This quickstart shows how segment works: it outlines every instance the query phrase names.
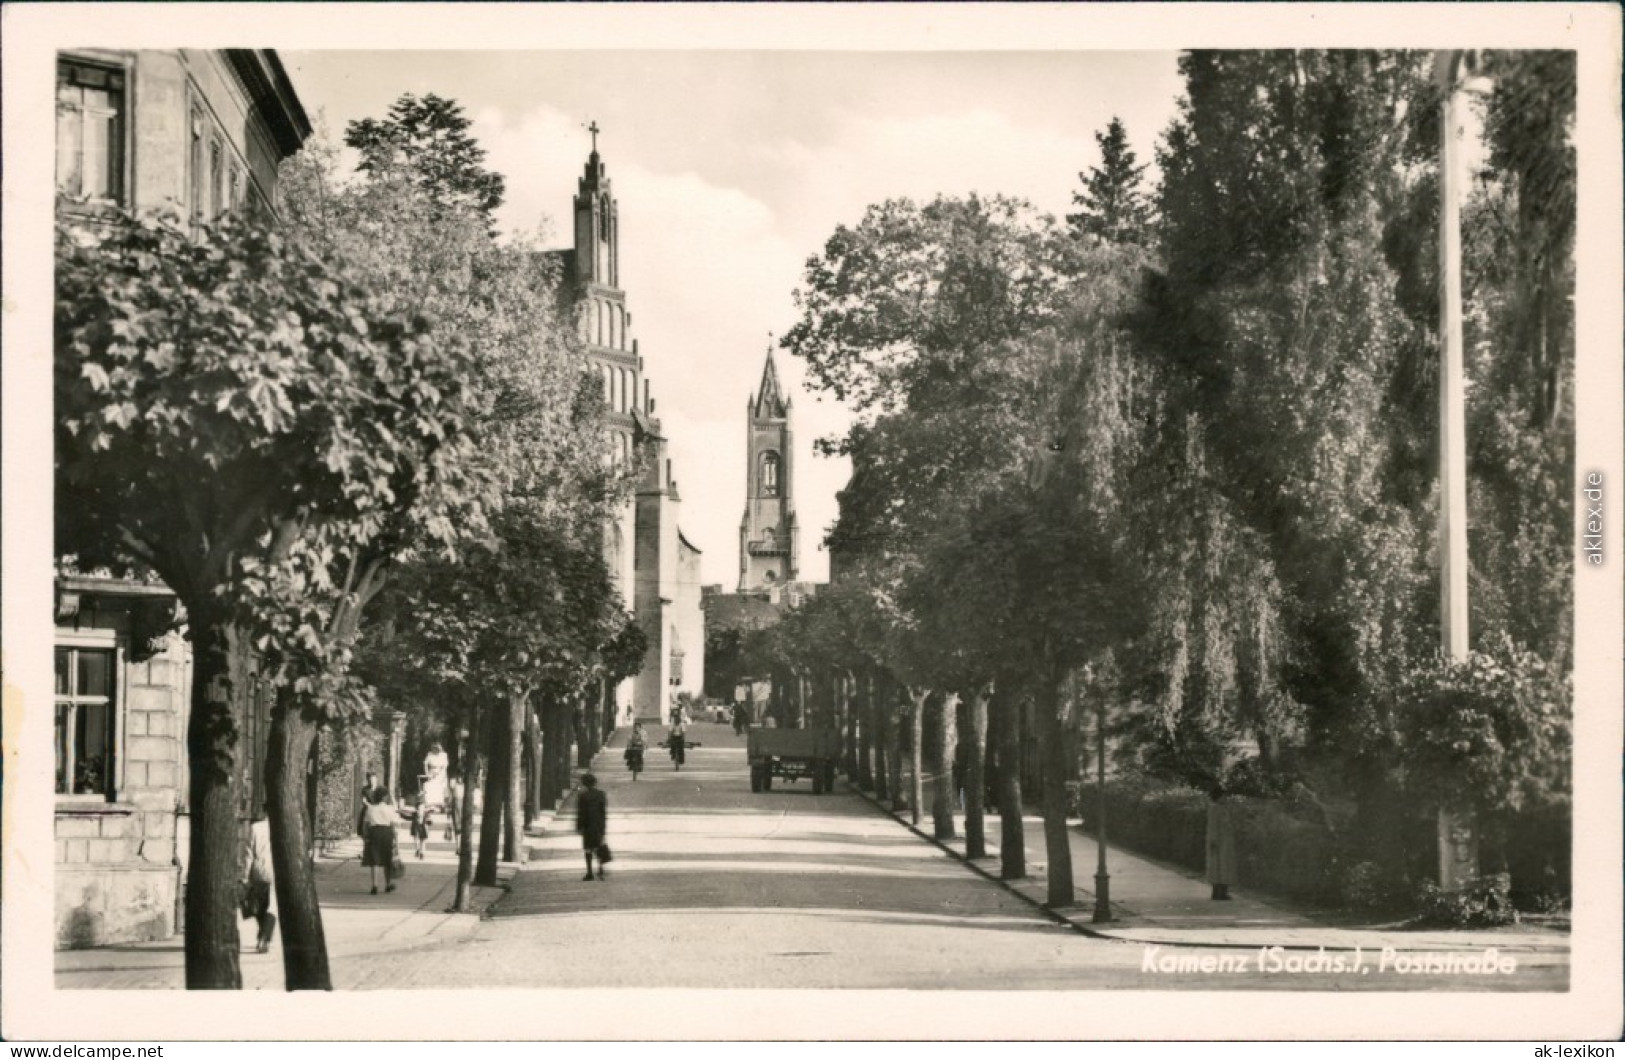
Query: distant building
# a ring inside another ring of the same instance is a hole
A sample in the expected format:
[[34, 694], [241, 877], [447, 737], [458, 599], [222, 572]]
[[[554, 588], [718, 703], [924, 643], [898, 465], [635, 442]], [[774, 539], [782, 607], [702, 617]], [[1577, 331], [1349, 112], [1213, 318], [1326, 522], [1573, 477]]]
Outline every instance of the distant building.
[[560, 265], [566, 296], [576, 313], [582, 337], [602, 378], [608, 407], [606, 425], [611, 459], [625, 465], [636, 459], [640, 445], [649, 461], [634, 496], [604, 528], [604, 556], [616, 586], [650, 643], [643, 670], [612, 693], [617, 718], [665, 716], [667, 704], [679, 692], [701, 695], [704, 676], [703, 625], [698, 568], [700, 551], [687, 541], [677, 524], [680, 497], [638, 342], [630, 333], [632, 319], [619, 275], [619, 217], [607, 169], [598, 152], [594, 126], [594, 142], [573, 200], [573, 247], [550, 253]]
[[818, 590], [819, 584], [799, 580], [799, 523], [795, 508], [793, 468], [794, 439], [791, 401], [783, 392], [770, 347], [766, 355], [758, 389], [746, 402], [746, 429], [745, 500], [739, 535], [739, 577], [736, 594], [723, 593], [720, 586], [706, 586], [703, 599], [706, 632], [750, 631], [774, 625], [786, 609], [796, 607]]
[[[88, 946], [166, 938], [176, 930], [186, 854], [188, 774], [185, 742], [192, 672], [190, 649], [176, 628], [181, 618], [174, 595], [162, 583], [113, 578], [63, 569], [55, 584], [55, 933], [58, 946]], [[236, 209], [271, 210], [279, 163], [303, 144], [312, 129], [275, 51], [246, 49], [150, 51], [71, 49], [57, 57], [56, 172], [59, 211], [90, 218], [112, 208], [174, 208], [198, 223]], [[251, 716], [246, 736], [251, 782], [245, 786], [238, 814], [246, 819], [259, 784], [257, 749], [263, 747], [265, 713]]]
[[793, 433], [790, 421], [791, 403], [781, 391], [771, 348], [768, 349], [758, 390], [746, 405], [747, 456], [745, 505], [740, 526], [739, 593], [769, 592], [796, 581], [799, 570], [799, 527], [794, 504], [792, 468]]

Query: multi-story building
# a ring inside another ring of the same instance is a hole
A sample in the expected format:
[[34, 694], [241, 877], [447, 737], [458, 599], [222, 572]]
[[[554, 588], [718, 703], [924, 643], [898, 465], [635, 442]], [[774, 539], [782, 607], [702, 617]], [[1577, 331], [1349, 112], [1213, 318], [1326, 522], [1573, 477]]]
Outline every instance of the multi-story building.
[[[176, 929], [185, 857], [187, 770], [185, 744], [191, 677], [190, 652], [175, 626], [180, 618], [174, 596], [161, 583], [112, 578], [63, 568], [55, 582], [55, 915], [58, 946], [86, 946], [169, 937]], [[279, 162], [299, 149], [312, 129], [277, 55], [267, 50], [127, 51], [78, 48], [58, 55], [56, 151], [59, 210], [93, 216], [111, 208], [174, 209], [199, 222], [237, 208], [271, 209]], [[250, 746], [263, 742], [263, 733], [250, 730]]]
[[603, 380], [608, 407], [606, 426], [612, 459], [624, 465], [640, 457], [647, 461], [635, 495], [604, 528], [604, 553], [618, 591], [630, 606], [649, 643], [643, 671], [614, 691], [617, 713], [620, 718], [663, 716], [675, 694], [686, 691], [698, 696], [703, 688], [703, 617], [700, 606], [699, 551], [685, 538], [678, 526], [680, 498], [638, 341], [631, 334], [632, 319], [620, 278], [619, 213], [605, 165], [597, 149], [595, 125], [594, 142], [573, 201], [573, 247], [553, 253], [561, 268], [566, 296], [573, 305], [590, 355]]

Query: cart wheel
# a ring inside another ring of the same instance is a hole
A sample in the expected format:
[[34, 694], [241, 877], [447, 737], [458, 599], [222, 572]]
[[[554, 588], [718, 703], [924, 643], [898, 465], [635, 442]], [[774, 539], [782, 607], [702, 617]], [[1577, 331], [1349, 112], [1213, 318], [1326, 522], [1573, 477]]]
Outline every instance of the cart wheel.
[[812, 776], [812, 787], [814, 795], [819, 795], [823, 793], [824, 789], [822, 772], [815, 772]]
[[750, 785], [752, 793], [759, 793], [761, 790], [761, 777], [759, 767], [752, 767], [750, 773]]
[[764, 766], [762, 769], [762, 781], [761, 790], [765, 792], [772, 790], [772, 775], [770, 766]]
[[833, 791], [835, 776], [835, 768], [833, 763], [825, 765], [824, 774], [824, 789], [826, 792]]

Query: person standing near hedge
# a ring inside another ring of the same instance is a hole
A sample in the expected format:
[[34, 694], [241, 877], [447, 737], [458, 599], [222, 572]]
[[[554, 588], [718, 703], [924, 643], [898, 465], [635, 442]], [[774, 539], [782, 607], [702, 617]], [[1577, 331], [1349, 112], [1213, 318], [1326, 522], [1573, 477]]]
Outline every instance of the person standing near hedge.
[[1206, 836], [1206, 878], [1212, 887], [1211, 900], [1230, 900], [1229, 888], [1235, 881], [1237, 859], [1233, 815], [1233, 804], [1218, 796], [1209, 799], [1207, 807]]

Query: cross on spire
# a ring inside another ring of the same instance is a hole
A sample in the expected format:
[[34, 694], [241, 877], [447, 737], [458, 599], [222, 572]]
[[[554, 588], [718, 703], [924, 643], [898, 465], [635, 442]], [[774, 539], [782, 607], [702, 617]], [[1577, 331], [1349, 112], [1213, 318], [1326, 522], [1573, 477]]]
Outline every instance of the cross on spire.
[[594, 119], [588, 127], [588, 131], [592, 134], [592, 149], [593, 153], [597, 153], [597, 139], [600, 129]]

